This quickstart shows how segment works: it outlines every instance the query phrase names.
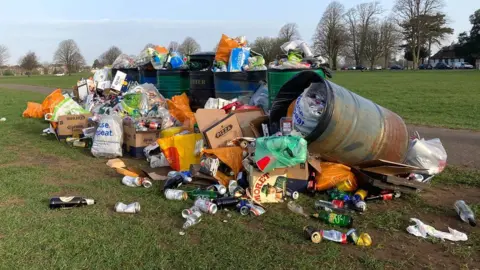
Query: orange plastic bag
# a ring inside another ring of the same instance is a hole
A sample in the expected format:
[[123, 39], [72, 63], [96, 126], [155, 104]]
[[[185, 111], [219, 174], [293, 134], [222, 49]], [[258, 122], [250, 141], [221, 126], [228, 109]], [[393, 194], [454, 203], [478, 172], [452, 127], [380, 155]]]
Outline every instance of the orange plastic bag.
[[184, 127], [189, 129], [192, 132], [196, 121], [194, 114], [191, 110], [189, 103], [189, 99], [185, 93], [181, 95], [173, 96], [171, 100], [167, 100], [168, 108], [171, 115], [172, 116], [184, 124]]
[[57, 89], [48, 95], [42, 103], [42, 111], [44, 115], [48, 113], [53, 113], [55, 106], [63, 100], [64, 100], [64, 95], [63, 97], [61, 89]]
[[168, 49], [162, 46], [156, 46], [155, 49], [158, 53], [163, 54], [168, 54]]
[[23, 112], [22, 116], [25, 118], [43, 118], [44, 116], [42, 109], [42, 104], [37, 103], [33, 102], [29, 102], [28, 101], [26, 110]]
[[349, 181], [352, 186], [355, 185], [355, 188], [357, 182], [355, 176], [351, 171], [350, 167], [337, 163], [326, 162], [322, 162], [320, 166], [321, 166], [321, 174], [317, 175], [315, 189], [318, 191], [327, 190], [333, 188], [339, 184], [345, 181]]
[[222, 61], [226, 63], [228, 63], [230, 56], [231, 51], [233, 48], [237, 48], [241, 46], [240, 45], [236, 40], [231, 38], [224, 34], [222, 34], [222, 36], [219, 42], [215, 57], [216, 62], [217, 61]]

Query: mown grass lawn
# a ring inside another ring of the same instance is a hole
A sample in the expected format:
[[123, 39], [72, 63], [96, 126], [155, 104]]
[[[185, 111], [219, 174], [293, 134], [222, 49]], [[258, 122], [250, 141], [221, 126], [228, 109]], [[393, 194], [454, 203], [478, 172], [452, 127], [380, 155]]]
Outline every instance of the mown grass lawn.
[[72, 89], [78, 80], [82, 78], [87, 78], [93, 76], [93, 74], [86, 72], [87, 73], [82, 73], [72, 74], [70, 77], [68, 74], [64, 76], [46, 75], [33, 75], [29, 77], [27, 76], [0, 76], [0, 84], [10, 84], [29, 85], [49, 87], [52, 88], [52, 91], [57, 88], [68, 89]]
[[[201, 223], [189, 229], [184, 237], [179, 235], [183, 220], [180, 214], [182, 209], [190, 207], [192, 202], [166, 201], [159, 190], [159, 182], [150, 189], [125, 187], [121, 183], [121, 177], [105, 165], [106, 160], [93, 158], [88, 151], [72, 148], [55, 140], [54, 136], [42, 136], [40, 131], [48, 126], [43, 120], [24, 119], [20, 116], [28, 101], [42, 102], [44, 95], [19, 91], [0, 89], [0, 117], [7, 117], [7, 122], [0, 122], [0, 239], [1, 269], [139, 269], [367, 269], [408, 269], [424, 267], [438, 269], [476, 268], [479, 264], [480, 230], [458, 220], [452, 208], [453, 200], [462, 198], [470, 202], [478, 216], [480, 212], [479, 184], [480, 172], [451, 168], [437, 178], [431, 191], [389, 202], [369, 203], [367, 212], [362, 215], [354, 214], [355, 226], [359, 232], [369, 232], [373, 239], [373, 246], [366, 248], [324, 241], [319, 244], [313, 244], [302, 237], [302, 226], [309, 225], [324, 229], [340, 229], [298, 216], [288, 211], [285, 204], [268, 205], [266, 214], [259, 217], [244, 217], [233, 211], [221, 211], [213, 216], [205, 216]], [[407, 234], [405, 230], [409, 217], [417, 217], [445, 232], [448, 226], [466, 232], [470, 238], [468, 242], [454, 243], [420, 239]], [[54, 211], [48, 209], [48, 198], [59, 195], [82, 195], [96, 199], [98, 204], [77, 209]], [[114, 204], [120, 201], [127, 203], [139, 201], [143, 209], [137, 215], [119, 214], [112, 211]], [[309, 211], [313, 211], [313, 199], [302, 196], [299, 202]], [[460, 194], [456, 197], [436, 197], [436, 192]]]

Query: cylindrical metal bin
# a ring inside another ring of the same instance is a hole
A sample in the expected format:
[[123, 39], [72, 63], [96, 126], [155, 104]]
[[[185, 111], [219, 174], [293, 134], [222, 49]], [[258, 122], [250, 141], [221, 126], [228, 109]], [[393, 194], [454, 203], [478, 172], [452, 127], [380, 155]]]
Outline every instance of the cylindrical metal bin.
[[396, 162], [403, 162], [408, 148], [408, 134], [406, 126], [402, 118], [389, 110], [382, 107], [377, 104], [325, 79], [314, 71], [303, 71], [283, 85], [273, 103], [270, 115], [270, 121], [273, 132], [277, 131], [280, 118], [286, 115], [287, 109], [291, 104], [313, 81], [325, 84], [327, 91], [325, 110], [321, 116], [315, 129], [305, 138], [309, 143], [309, 152], [319, 154], [325, 159], [339, 162], [351, 166], [364, 161], [380, 159]]

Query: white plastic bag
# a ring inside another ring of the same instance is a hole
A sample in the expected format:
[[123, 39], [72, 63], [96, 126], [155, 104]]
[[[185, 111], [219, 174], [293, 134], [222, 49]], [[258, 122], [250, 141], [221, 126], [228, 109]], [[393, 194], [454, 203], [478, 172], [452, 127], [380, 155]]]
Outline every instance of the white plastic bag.
[[315, 128], [318, 124], [320, 118], [326, 106], [325, 102], [326, 92], [324, 88], [324, 84], [320, 83], [313, 83], [297, 98], [294, 109], [293, 114], [294, 129], [302, 134], [304, 137], [310, 134]]
[[91, 151], [94, 156], [97, 157], [113, 158], [122, 156], [123, 131], [122, 120], [119, 116], [115, 115], [106, 115], [102, 117], [102, 118], [95, 134]]
[[411, 142], [406, 158], [405, 163], [409, 165], [416, 166], [421, 168], [428, 169], [428, 175], [434, 175], [438, 174], [442, 172], [446, 166], [447, 154], [439, 138], [429, 140], [419, 139], [415, 139]]
[[110, 69], [108, 68], [104, 68], [96, 71], [93, 77], [94, 82], [101, 82], [110, 80]]

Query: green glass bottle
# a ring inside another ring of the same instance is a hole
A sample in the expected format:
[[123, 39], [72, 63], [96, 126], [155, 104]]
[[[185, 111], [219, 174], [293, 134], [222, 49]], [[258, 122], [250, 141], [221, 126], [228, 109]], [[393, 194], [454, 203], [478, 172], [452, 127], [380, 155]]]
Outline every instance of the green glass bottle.
[[353, 218], [350, 217], [350, 216], [333, 213], [325, 212], [319, 212], [321, 213], [316, 213], [312, 214], [312, 217], [320, 219], [329, 224], [337, 225], [341, 227], [351, 227], [353, 223]]
[[217, 192], [216, 192], [212, 190], [208, 190], [194, 189], [196, 190], [187, 191], [187, 193], [190, 199], [204, 198], [209, 199], [216, 199], [217, 197]]
[[329, 194], [330, 200], [341, 200], [346, 201], [350, 200], [350, 196], [349, 193], [342, 191], [341, 191], [337, 189], [332, 189], [334, 190], [327, 191], [328, 196]]

